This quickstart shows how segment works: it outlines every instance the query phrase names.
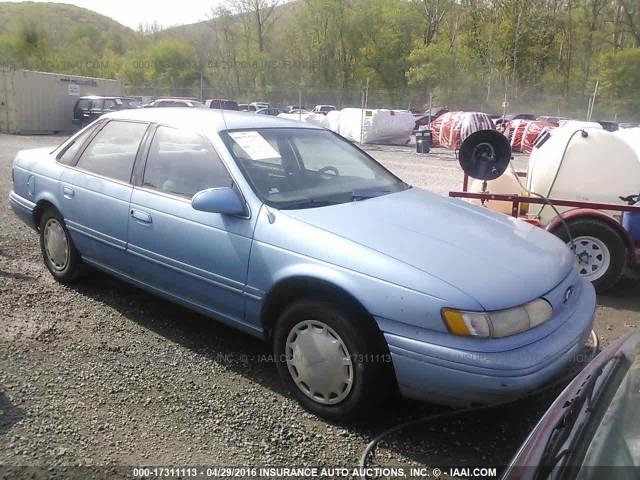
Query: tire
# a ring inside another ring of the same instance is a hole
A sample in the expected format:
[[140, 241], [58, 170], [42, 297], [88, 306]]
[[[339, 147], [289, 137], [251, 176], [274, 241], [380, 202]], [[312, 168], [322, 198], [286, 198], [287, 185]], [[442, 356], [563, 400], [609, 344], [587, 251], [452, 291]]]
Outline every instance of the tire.
[[[576, 264], [579, 274], [592, 282], [598, 293], [602, 293], [614, 287], [621, 277], [627, 262], [627, 249], [623, 238], [613, 227], [602, 221], [592, 218], [580, 218], [569, 222], [569, 227], [576, 246]], [[570, 246], [570, 241], [564, 227], [559, 226], [553, 233]], [[579, 258], [582, 254], [583, 261], [579, 264]]]
[[[385, 342], [373, 320], [350, 308], [342, 308], [321, 300], [303, 300], [293, 304], [285, 310], [276, 323], [273, 340], [274, 355], [279, 373], [286, 386], [304, 408], [319, 416], [332, 421], [351, 421], [364, 416], [375, 406], [385, 399], [393, 389], [393, 372], [389, 352]], [[314, 341], [311, 351], [307, 348], [306, 353], [315, 357], [313, 364], [305, 363], [306, 358], [299, 353], [304, 350], [304, 333], [314, 335]], [[313, 392], [314, 384], [325, 390], [324, 396]], [[339, 356], [348, 361], [350, 365], [337, 362]], [[294, 378], [297, 372], [298, 383]], [[303, 382], [309, 378], [308, 385]], [[298, 354], [297, 360], [293, 352]]]
[[[40, 234], [40, 246], [43, 259], [45, 265], [56, 281], [65, 284], [70, 283], [77, 279], [80, 272], [81, 264], [81, 258], [73, 242], [62, 217], [55, 208], [49, 207], [43, 213], [40, 220], [39, 230]], [[64, 249], [66, 246], [66, 255], [61, 253]], [[64, 246], [60, 243], [61, 239]]]

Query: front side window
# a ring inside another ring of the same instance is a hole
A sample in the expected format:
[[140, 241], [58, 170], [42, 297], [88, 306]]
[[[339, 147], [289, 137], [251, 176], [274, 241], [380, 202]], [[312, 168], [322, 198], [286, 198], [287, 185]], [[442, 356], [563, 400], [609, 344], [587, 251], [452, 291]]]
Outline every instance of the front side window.
[[224, 132], [222, 136], [230, 152], [260, 198], [266, 203], [276, 208], [306, 208], [364, 199], [410, 188], [369, 156], [338, 136], [326, 130], [295, 128], [268, 128], [264, 129]]
[[143, 187], [157, 190], [164, 193], [181, 196], [190, 199], [195, 193], [209, 188], [230, 187], [233, 183], [229, 174], [215, 151], [207, 140], [194, 132], [161, 126], [157, 130], [151, 143], [146, 163], [143, 180]]
[[147, 124], [121, 121], [111, 121], [100, 131], [85, 150], [77, 163], [77, 167], [89, 172], [124, 182], [129, 182], [136, 155], [142, 139], [147, 128]]

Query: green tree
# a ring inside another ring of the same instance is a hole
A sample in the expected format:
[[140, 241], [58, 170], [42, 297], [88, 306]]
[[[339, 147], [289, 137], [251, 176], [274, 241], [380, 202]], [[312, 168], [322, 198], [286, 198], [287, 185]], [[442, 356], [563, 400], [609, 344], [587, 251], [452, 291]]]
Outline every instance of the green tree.
[[607, 53], [602, 55], [600, 73], [601, 93], [608, 102], [614, 109], [613, 113], [631, 114], [637, 117], [640, 113], [640, 48], [627, 48], [614, 53]]

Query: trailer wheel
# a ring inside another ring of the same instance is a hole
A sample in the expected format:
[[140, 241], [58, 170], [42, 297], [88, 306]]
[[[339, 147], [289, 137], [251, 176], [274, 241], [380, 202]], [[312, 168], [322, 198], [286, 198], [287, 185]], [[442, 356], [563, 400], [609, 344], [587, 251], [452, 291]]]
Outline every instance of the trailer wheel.
[[[575, 246], [576, 262], [576, 267], [580, 276], [592, 282], [598, 293], [604, 292], [610, 289], [618, 282], [625, 268], [627, 256], [627, 250], [623, 238], [614, 228], [602, 221], [591, 218], [580, 218], [568, 222]], [[553, 233], [571, 246], [565, 227], [559, 226]]]

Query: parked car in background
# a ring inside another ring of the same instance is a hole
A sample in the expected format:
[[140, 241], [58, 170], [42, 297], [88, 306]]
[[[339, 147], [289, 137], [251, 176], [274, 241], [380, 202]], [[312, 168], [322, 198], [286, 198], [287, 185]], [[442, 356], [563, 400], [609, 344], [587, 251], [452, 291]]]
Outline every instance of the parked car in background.
[[209, 108], [229, 110], [239, 110], [239, 106], [238, 103], [232, 100], [224, 99], [209, 99], [205, 101], [204, 105]]
[[556, 126], [559, 126], [561, 121], [569, 120], [565, 117], [557, 116], [540, 116], [536, 118], [538, 119], [536, 120], [543, 121], [544, 121], [552, 124]]
[[597, 122], [601, 125], [603, 129], [608, 131], [610, 132], [614, 132], [620, 129], [618, 122], [614, 121], [611, 121], [601, 120]]
[[132, 97], [108, 96], [85, 96], [78, 99], [75, 104], [73, 110], [73, 115], [72, 124], [82, 127], [90, 123], [104, 114], [130, 108], [136, 108], [140, 106], [139, 99]]
[[147, 105], [152, 108], [161, 107], [191, 107], [202, 108], [206, 106], [197, 100], [193, 99], [177, 98], [163, 98], [154, 100], [151, 104]]
[[272, 107], [268, 108], [265, 108], [259, 109], [255, 112], [256, 114], [267, 115], [276, 116], [280, 114], [280, 113], [284, 113], [284, 110], [278, 108]]
[[501, 125], [508, 122], [519, 119], [528, 120], [536, 120], [536, 115], [527, 113], [520, 113], [518, 114], [512, 114], [502, 115], [496, 120], [494, 122], [496, 126]]
[[336, 110], [336, 107], [332, 105], [316, 105], [313, 110], [313, 113], [317, 113], [325, 115], [331, 111]]
[[423, 191], [402, 181], [366, 153], [330, 130], [298, 121], [210, 109], [132, 109], [107, 114], [54, 149], [44, 148], [20, 151], [13, 162], [10, 203], [17, 216], [39, 232], [43, 262], [57, 282], [68, 283], [76, 280], [84, 263], [270, 342], [281, 378], [302, 405], [314, 413], [338, 421], [362, 414], [396, 388], [406, 397], [452, 405], [487, 404], [517, 398], [549, 381], [568, 365], [590, 335], [595, 309], [593, 285], [577, 276], [573, 253], [561, 240], [539, 228], [478, 206]]
[[288, 105], [290, 106], [286, 106], [285, 109], [286, 113], [291, 113], [295, 112], [296, 113], [299, 111], [307, 111], [306, 108], [306, 107], [299, 105]]
[[254, 111], [254, 112], [261, 109], [270, 108], [271, 106], [269, 103], [265, 102], [253, 102], [248, 104], [248, 110], [250, 111]]
[[435, 107], [431, 109], [431, 115], [429, 115], [429, 111], [415, 117], [414, 132], [417, 131], [422, 130], [428, 127], [430, 122], [432, 122], [444, 114], [449, 112], [448, 108], [442, 107]]
[[520, 448], [501, 480], [554, 479], [563, 480], [604, 478], [629, 479], [638, 478], [640, 459], [639, 437], [640, 423], [640, 332], [635, 332], [617, 340], [590, 362], [562, 392], [549, 408]]
[[249, 111], [249, 105], [244, 103], [240, 103], [242, 104], [238, 104], [238, 110], [241, 111]]

